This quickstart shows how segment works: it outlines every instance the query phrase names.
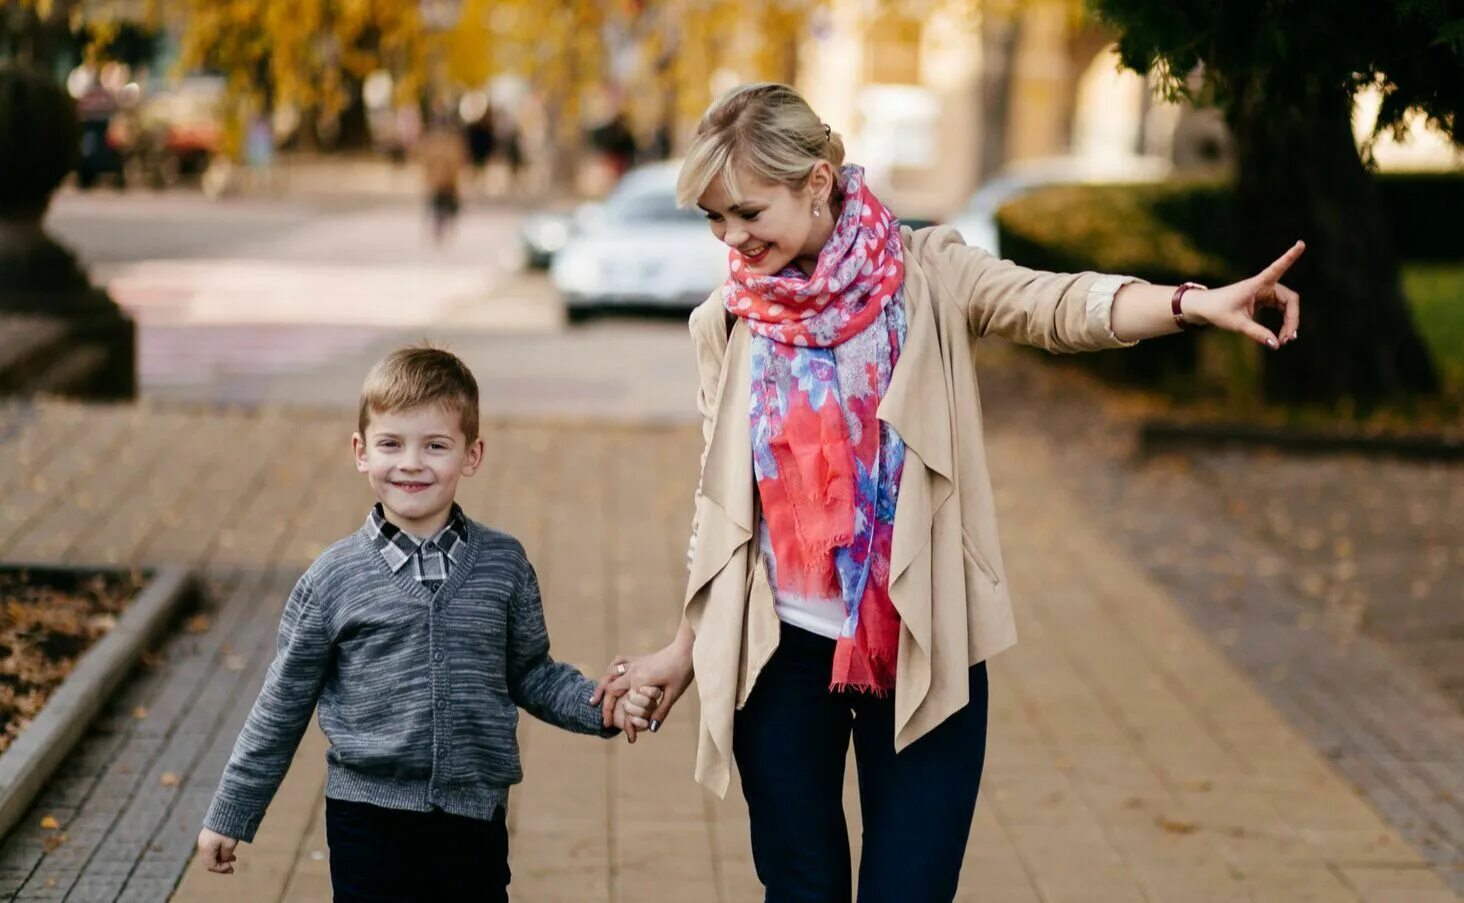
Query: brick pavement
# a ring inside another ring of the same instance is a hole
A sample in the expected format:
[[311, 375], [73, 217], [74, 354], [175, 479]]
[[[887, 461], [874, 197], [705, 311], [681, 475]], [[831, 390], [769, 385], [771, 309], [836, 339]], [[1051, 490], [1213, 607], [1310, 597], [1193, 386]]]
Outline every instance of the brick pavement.
[[[961, 900], [1456, 900], [1438, 875], [1186, 616], [1184, 610], [1065, 489], [1063, 450], [1033, 433], [997, 430], [990, 451], [1001, 503], [1006, 557], [1018, 598], [1023, 643], [994, 662], [990, 755]], [[289, 583], [322, 546], [357, 525], [369, 496], [347, 460], [348, 414], [264, 408], [247, 412], [162, 406], [96, 407], [46, 403], [0, 408], [0, 555], [77, 562], [192, 562], [202, 567], [213, 589], [203, 615], [171, 639], [110, 706], [23, 822], [0, 846], [0, 891], [27, 899], [164, 899], [302, 900], [327, 899], [328, 878], [318, 796], [323, 772], [322, 737], [308, 739], [256, 843], [242, 848], [239, 873], [227, 879], [188, 866], [196, 825], [270, 656], [274, 623]], [[556, 655], [596, 672], [614, 651], [649, 650], [667, 638], [683, 583], [682, 550], [699, 441], [693, 428], [496, 420], [487, 423], [488, 466], [466, 485], [464, 503], [477, 515], [522, 537], [540, 570]], [[527, 782], [515, 792], [511, 820], [515, 897], [521, 900], [749, 900], [757, 898], [741, 802], [711, 799], [691, 782], [695, 713], [690, 697], [659, 735], [635, 746], [568, 736], [527, 720], [523, 732]], [[64, 843], [39, 825], [48, 813], [62, 824]], [[851, 772], [848, 812], [858, 846]]]
[[1132, 453], [1137, 418], [1154, 408], [1137, 394], [1099, 385], [1078, 373], [996, 345], [985, 358], [983, 390], [1002, 403], [988, 407], [987, 425], [995, 432], [1029, 436], [1052, 451], [1058, 480], [1080, 501], [1084, 518], [1110, 536], [1171, 598], [1359, 793], [1446, 877], [1456, 892], [1464, 893], [1464, 699], [1459, 680], [1464, 583], [1456, 575], [1464, 562], [1463, 469], [1454, 464], [1344, 455], [1288, 455], [1231, 449], [1142, 458]]

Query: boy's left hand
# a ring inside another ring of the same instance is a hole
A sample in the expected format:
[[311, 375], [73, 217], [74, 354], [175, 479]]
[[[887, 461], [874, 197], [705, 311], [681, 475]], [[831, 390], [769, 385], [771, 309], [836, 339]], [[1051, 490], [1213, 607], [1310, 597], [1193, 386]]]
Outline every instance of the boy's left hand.
[[625, 732], [628, 742], [634, 743], [638, 731], [648, 730], [649, 720], [664, 693], [659, 687], [642, 687], [637, 690], [633, 690], [618, 700], [614, 708], [613, 725]]

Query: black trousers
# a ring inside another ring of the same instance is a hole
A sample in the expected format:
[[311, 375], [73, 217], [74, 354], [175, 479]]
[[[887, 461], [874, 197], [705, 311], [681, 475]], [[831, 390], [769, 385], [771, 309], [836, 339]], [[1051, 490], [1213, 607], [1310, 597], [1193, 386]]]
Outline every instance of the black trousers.
[[510, 873], [508, 863], [508, 836], [503, 810], [491, 821], [463, 817], [436, 810], [427, 813], [389, 809], [366, 804], [326, 798], [326, 823], [334, 901], [338, 903], [389, 903], [459, 901], [506, 903]]
[[897, 755], [894, 750], [894, 704], [891, 696], [829, 691], [834, 641], [784, 624], [778, 649], [760, 675], [746, 706], [734, 716], [734, 753], [749, 808], [753, 857], [768, 903], [850, 903], [850, 848], [841, 795], [851, 733], [854, 745], [864, 830], [858, 885], [859, 903], [934, 903], [953, 900], [974, 813], [986, 746], [988, 687], [984, 663], [970, 668], [970, 703]]

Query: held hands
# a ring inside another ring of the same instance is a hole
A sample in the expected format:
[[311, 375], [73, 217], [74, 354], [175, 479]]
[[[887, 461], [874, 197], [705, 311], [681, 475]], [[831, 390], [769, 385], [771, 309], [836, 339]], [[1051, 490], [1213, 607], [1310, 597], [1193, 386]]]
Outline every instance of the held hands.
[[635, 725], [633, 721], [625, 730], [628, 742], [635, 742], [637, 730], [649, 729], [653, 734], [666, 719], [674, 705], [690, 684], [693, 674], [689, 644], [673, 643], [656, 652], [636, 659], [618, 655], [612, 662], [596, 688], [589, 703], [601, 705], [604, 726], [610, 726], [617, 703], [632, 687], [662, 688], [662, 694], [653, 700], [655, 705], [644, 713], [649, 725]]
[[203, 862], [209, 871], [221, 874], [230, 874], [234, 873], [235, 849], [239, 842], [237, 839], [228, 837], [204, 827], [198, 835], [197, 846]]
[[[1305, 251], [1305, 242], [1298, 241], [1275, 261], [1253, 277], [1215, 289], [1187, 294], [1183, 301], [1184, 318], [1198, 325], [1208, 324], [1243, 334], [1273, 350], [1296, 339], [1299, 316], [1299, 294], [1278, 281]], [[1284, 314], [1279, 337], [1255, 321], [1256, 309], [1267, 306], [1279, 308]]]
[[625, 732], [629, 742], [635, 742], [635, 732], [648, 729], [650, 723], [649, 719], [665, 694], [659, 687], [646, 686], [623, 695], [615, 701], [611, 715], [611, 722], [613, 726]]

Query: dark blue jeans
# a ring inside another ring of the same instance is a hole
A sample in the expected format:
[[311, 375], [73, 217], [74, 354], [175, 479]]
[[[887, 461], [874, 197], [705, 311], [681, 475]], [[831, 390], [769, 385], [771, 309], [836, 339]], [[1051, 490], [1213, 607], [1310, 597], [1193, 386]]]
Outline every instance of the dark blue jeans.
[[746, 706], [734, 716], [734, 752], [750, 814], [752, 849], [758, 877], [766, 889], [765, 903], [850, 903], [850, 849], [842, 799], [846, 755], [852, 732], [863, 822], [863, 845], [858, 881], [860, 903], [934, 903], [953, 900], [974, 813], [985, 753], [988, 692], [985, 664], [970, 668], [970, 703], [897, 755], [893, 749], [894, 704], [891, 696], [829, 691], [834, 641], [784, 624], [778, 649], [760, 675]]
[[503, 810], [491, 821], [463, 817], [436, 810], [427, 813], [389, 809], [366, 804], [326, 798], [326, 824], [333, 892], [335, 903], [403, 903], [407, 901], [478, 901], [506, 903], [510, 874], [508, 864], [508, 836]]

